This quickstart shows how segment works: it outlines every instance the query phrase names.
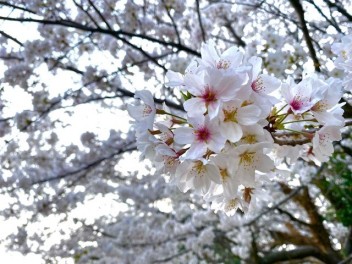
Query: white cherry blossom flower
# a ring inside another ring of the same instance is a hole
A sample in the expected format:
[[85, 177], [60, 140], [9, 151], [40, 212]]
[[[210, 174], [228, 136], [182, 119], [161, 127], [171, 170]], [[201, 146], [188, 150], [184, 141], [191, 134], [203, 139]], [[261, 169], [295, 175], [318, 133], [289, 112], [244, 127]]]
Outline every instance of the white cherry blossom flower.
[[242, 201], [240, 195], [241, 194], [234, 194], [231, 196], [225, 196], [224, 194], [220, 194], [215, 196], [208, 198], [207, 200], [212, 203], [211, 204], [211, 208], [215, 210], [220, 210], [224, 212], [228, 216], [233, 216], [237, 213], [238, 209], [242, 210]]
[[324, 93], [328, 87], [328, 84], [318, 78], [317, 76], [313, 75], [314, 76], [304, 78], [300, 83], [296, 84], [294, 82], [290, 77], [288, 80], [288, 82], [283, 84], [281, 91], [287, 103], [294, 114], [301, 114], [309, 110], [318, 102], [323, 98]]
[[338, 82], [333, 79], [328, 80], [329, 84], [329, 88], [324, 93], [323, 98], [314, 105], [311, 109], [313, 116], [317, 119], [320, 124], [324, 125], [328, 125], [343, 126], [344, 124], [344, 118], [342, 117], [343, 111], [341, 108], [345, 103], [339, 104], [337, 103], [341, 100], [342, 94], [342, 88]]
[[207, 43], [203, 43], [201, 49], [201, 58], [200, 63], [201, 67], [205, 68], [222, 70], [224, 74], [228, 73], [232, 73], [235, 71], [242, 71], [244, 70], [243, 66], [241, 69], [242, 63], [243, 57], [244, 57], [243, 53], [239, 51], [237, 47], [232, 47], [223, 52], [220, 56], [215, 47], [215, 42], [211, 40]]
[[189, 149], [187, 151], [182, 157], [186, 159], [194, 159], [201, 158], [205, 154], [208, 149], [218, 154], [224, 146], [226, 140], [221, 134], [218, 127], [216, 120], [209, 120], [209, 117], [201, 115], [197, 117], [189, 118], [189, 122], [193, 127], [182, 127], [175, 129], [174, 133], [175, 137], [174, 138], [176, 143], [183, 144], [191, 144]]
[[169, 174], [172, 176], [175, 174], [176, 170], [180, 163], [179, 156], [174, 149], [170, 148], [168, 145], [164, 144], [160, 144], [155, 147], [156, 155], [154, 160], [158, 166], [157, 167], [158, 169], [164, 173]]
[[224, 195], [229, 197], [233, 195], [235, 193], [237, 193], [238, 186], [240, 185], [240, 181], [235, 173], [237, 168], [236, 169], [236, 164], [232, 161], [232, 157], [230, 155], [226, 155], [221, 153], [216, 156], [212, 157], [211, 156], [211, 161], [217, 166], [220, 172], [221, 179], [221, 183]]
[[339, 42], [332, 44], [331, 49], [338, 57], [336, 61], [335, 59], [335, 65], [340, 68], [345, 68], [345, 65], [346, 61], [352, 60], [352, 45], [351, 47], [352, 39], [352, 35], [348, 35], [343, 37], [342, 36], [341, 42]]
[[203, 77], [198, 75], [190, 74], [185, 77], [185, 86], [187, 89], [194, 97], [188, 100], [184, 103], [184, 107], [189, 116], [193, 116], [203, 114], [207, 111], [209, 116], [211, 119], [215, 118], [218, 114], [222, 103], [228, 101], [232, 100], [237, 97], [247, 97], [248, 92], [243, 92], [242, 86], [246, 80], [246, 76], [242, 74], [234, 74], [230, 76], [224, 76], [213, 70], [209, 70]]
[[261, 142], [268, 142], [273, 143], [273, 141], [272, 137], [268, 131], [263, 129], [263, 127], [257, 124], [246, 126], [241, 126], [242, 131], [243, 133], [242, 137], [238, 143], [236, 144], [253, 144]]
[[243, 134], [241, 125], [251, 125], [255, 124], [259, 121], [261, 112], [260, 108], [255, 105], [248, 105], [242, 106], [242, 100], [234, 100], [230, 101], [223, 104], [222, 109], [219, 114], [220, 128], [219, 126], [221, 132], [224, 137], [232, 142], [236, 142], [240, 140]]
[[271, 171], [274, 167], [274, 163], [268, 156], [264, 154], [264, 148], [270, 148], [273, 146], [268, 143], [256, 143], [258, 144], [244, 145], [240, 145], [234, 149], [234, 162], [236, 163], [237, 169], [236, 173], [240, 180], [242, 184], [249, 187], [255, 185], [255, 171], [257, 170], [263, 172], [267, 172]]
[[219, 169], [213, 164], [209, 163], [203, 159], [199, 160], [186, 160], [181, 163], [177, 168], [175, 177], [177, 184], [181, 191], [185, 192], [190, 189], [194, 189], [197, 191], [201, 191], [204, 195], [208, 191], [212, 182], [221, 183], [220, 178], [221, 178]]
[[137, 141], [137, 148], [140, 152], [140, 160], [142, 160], [146, 158], [153, 160], [155, 156], [155, 150], [156, 146], [160, 144], [160, 141], [157, 139], [147, 131], [143, 133], [141, 133], [136, 135]]
[[315, 135], [312, 140], [313, 144], [313, 152], [315, 156], [319, 161], [324, 162], [328, 160], [331, 155], [334, 151], [333, 145], [332, 142], [335, 141], [341, 140], [341, 130], [340, 132], [341, 127], [337, 126], [325, 126], [315, 133]]
[[153, 97], [150, 91], [146, 90], [135, 91], [135, 98], [141, 99], [141, 101], [145, 104], [139, 105], [129, 105], [127, 106], [127, 110], [130, 116], [136, 120], [135, 127], [135, 128], [138, 134], [139, 133], [153, 128], [153, 125], [156, 112], [156, 108], [155, 106]]
[[274, 77], [266, 74], [260, 74], [262, 70], [262, 58], [254, 56], [249, 59], [248, 63], [253, 66], [249, 76], [250, 79], [249, 84], [252, 91], [252, 95], [253, 95], [255, 100], [259, 102], [258, 105], [262, 104], [266, 104], [270, 103], [270, 106], [279, 102], [279, 101], [274, 95], [269, 95], [281, 87], [281, 81]]

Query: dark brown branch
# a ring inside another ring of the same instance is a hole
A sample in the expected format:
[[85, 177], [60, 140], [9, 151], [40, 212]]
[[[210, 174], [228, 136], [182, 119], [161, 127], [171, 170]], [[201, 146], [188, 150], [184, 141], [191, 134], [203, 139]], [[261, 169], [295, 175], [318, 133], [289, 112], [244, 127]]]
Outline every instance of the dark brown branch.
[[85, 9], [82, 5], [78, 4], [75, 0], [73, 0], [74, 4], [85, 13], [98, 29], [99, 27], [99, 25], [92, 16], [89, 12], [89, 11]]
[[225, 26], [234, 38], [239, 46], [244, 47], [246, 46], [246, 44], [242, 39], [235, 31], [232, 26], [230, 21], [226, 23]]
[[[67, 177], [72, 176], [77, 174], [88, 170], [95, 167], [104, 161], [110, 159], [123, 153], [136, 150], [136, 147], [131, 147], [129, 148], [121, 149], [105, 157], [100, 158], [95, 161], [75, 170], [63, 173], [56, 176], [51, 177], [44, 179], [32, 182], [32, 185], [41, 184], [51, 181], [59, 180]], [[125, 144], [128, 145], [130, 144]]]
[[105, 24], [109, 30], [112, 30], [112, 28], [105, 18], [101, 13], [99, 10], [91, 0], [88, 0], [89, 3], [93, 8], [101, 19]]
[[166, 47], [170, 47], [178, 49], [180, 51], [185, 51], [185, 52], [195, 56], [200, 57], [200, 53], [190, 48], [179, 43], [168, 42], [163, 40], [159, 39], [146, 35], [135, 33], [128, 32], [121, 30], [114, 31], [106, 29], [98, 28], [94, 28], [84, 25], [78, 23], [74, 21], [68, 20], [47, 20], [43, 19], [23, 18], [18, 17], [18, 18], [0, 16], [0, 20], [3, 20], [19, 22], [25, 22], [38, 23], [46, 25], [54, 25], [67, 27], [74, 28], [79, 30], [86, 31], [94, 33], [98, 33], [107, 34], [115, 37], [126, 36], [130, 37], [134, 37], [149, 41], [162, 45]]
[[180, 252], [168, 257], [164, 258], [165, 259], [154, 260], [153, 263], [159, 263], [168, 262], [172, 260], [173, 260], [173, 259], [188, 253], [189, 252], [191, 251], [189, 250], [181, 250]]
[[168, 16], [170, 19], [172, 23], [173, 27], [175, 31], [176, 36], [179, 44], [181, 44], [181, 40], [179, 32], [175, 21], [172, 16], [166, 3], [165, 4], [165, 0], [162, 0], [164, 6]]
[[[331, 25], [340, 33], [342, 33], [342, 31], [336, 22], [337, 21], [331, 20], [325, 15], [323, 11], [314, 1], [315, 0], [308, 0], [310, 1], [306, 1], [309, 3], [315, 7], [315, 8], [326, 21]], [[333, 20], [333, 17], [332, 18]]]
[[199, 0], [196, 0], [196, 7], [198, 19], [199, 24], [201, 31], [203, 42], [207, 41], [206, 40], [206, 33], [205, 33], [201, 17], [199, 2]]
[[298, 223], [301, 225], [306, 226], [304, 227], [309, 227], [310, 225], [310, 224], [303, 221], [293, 216], [291, 213], [284, 210], [279, 207], [279, 208], [276, 209], [280, 212], [280, 213], [285, 215], [288, 216], [291, 221]]
[[309, 31], [307, 27], [307, 23], [304, 16], [304, 11], [302, 6], [299, 0], [289, 0], [289, 1], [295, 10], [297, 14], [299, 21], [301, 25], [303, 34], [311, 57], [313, 61], [315, 70], [320, 73], [320, 63], [317, 57], [313, 44], [312, 39], [310, 36]]
[[22, 47], [23, 47], [23, 43], [21, 42], [17, 39], [13, 37], [5, 32], [1, 30], [0, 29], [0, 34], [9, 39], [13, 41]]
[[251, 225], [261, 218], [261, 217], [270, 212], [278, 208], [290, 200], [299, 193], [299, 191], [303, 189], [306, 186], [301, 186], [296, 189], [288, 194], [286, 197], [276, 204], [271, 207], [268, 207], [265, 209], [258, 215], [254, 218], [248, 222], [244, 224], [244, 226], [248, 226]]
[[16, 9], [20, 10], [34, 14], [36, 14], [36, 12], [24, 7], [18, 6], [14, 4], [8, 3], [8, 1], [0, 1], [0, 5], [6, 6]]
[[307, 139], [295, 140], [288, 140], [290, 139], [286, 140], [280, 139], [273, 137], [275, 143], [282, 146], [286, 146], [287, 145], [292, 146], [303, 145], [311, 142], [312, 140], [308, 138]]
[[[321, 252], [326, 252], [328, 257], [331, 260], [327, 263], [336, 263], [341, 260], [341, 257], [336, 253], [332, 247], [328, 231], [326, 229], [322, 221], [322, 217], [318, 212], [318, 210], [309, 194], [308, 188], [304, 186], [302, 193], [298, 195], [293, 198], [294, 202], [301, 206], [306, 212], [308, 216], [309, 220], [309, 227], [310, 231], [313, 236], [311, 241], [316, 247], [320, 249]], [[284, 183], [280, 183], [280, 187], [285, 194], [291, 193], [292, 189], [288, 185]]]
[[329, 0], [324, 0], [325, 3], [331, 8], [331, 7], [336, 8], [336, 10], [346, 17], [349, 21], [352, 21], [352, 15], [348, 13], [346, 9], [345, 9], [341, 6], [337, 4], [339, 2], [335, 3], [334, 3]]
[[134, 44], [124, 38], [116, 36], [116, 38], [122, 41], [122, 42], [136, 50], [137, 50], [141, 53], [152, 62], [164, 70], [165, 73], [167, 70], [164, 65], [162, 65], [152, 56], [141, 48]]
[[268, 264], [275, 263], [281, 261], [287, 261], [296, 259], [302, 259], [308, 257], [314, 257], [328, 264], [336, 264], [336, 262], [332, 262], [332, 261], [328, 255], [321, 252], [321, 250], [315, 247], [311, 246], [303, 246], [301, 247], [297, 247], [296, 249], [287, 251], [286, 250], [274, 252], [268, 254], [262, 258], [260, 264]]

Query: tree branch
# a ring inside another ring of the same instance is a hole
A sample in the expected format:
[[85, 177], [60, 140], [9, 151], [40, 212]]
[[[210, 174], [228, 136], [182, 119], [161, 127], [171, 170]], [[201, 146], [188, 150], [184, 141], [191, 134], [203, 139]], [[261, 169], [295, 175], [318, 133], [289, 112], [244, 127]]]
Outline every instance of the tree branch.
[[225, 25], [225, 26], [234, 38], [239, 46], [244, 47], [246, 46], [246, 44], [242, 39], [235, 31], [232, 26], [230, 21], [228, 21]]
[[0, 16], [0, 20], [12, 21], [17, 22], [25, 22], [38, 23], [48, 25], [54, 25], [67, 27], [74, 28], [79, 30], [86, 31], [94, 33], [98, 33], [107, 34], [116, 37], [116, 36], [120, 37], [121, 35], [130, 37], [134, 37], [153, 42], [162, 45], [166, 47], [170, 47], [178, 49], [180, 51], [185, 51], [185, 52], [195, 56], [200, 57], [200, 53], [190, 48], [179, 43], [168, 42], [163, 40], [159, 39], [146, 35], [135, 33], [128, 32], [121, 30], [113, 31], [108, 29], [98, 28], [94, 28], [84, 25], [78, 23], [74, 21], [68, 20], [47, 20], [43, 19], [25, 18], [17, 18]]
[[251, 225], [261, 218], [261, 217], [270, 212], [278, 208], [282, 205], [287, 202], [291, 199], [296, 195], [298, 194], [300, 190], [301, 190], [306, 186], [301, 186], [291, 192], [283, 199], [272, 207], [268, 207], [261, 212], [261, 213], [251, 220], [243, 225], [243, 226], [247, 226]]
[[304, 17], [304, 11], [302, 6], [299, 0], [289, 0], [289, 1], [295, 10], [298, 16], [300, 23], [302, 27], [302, 31], [311, 57], [313, 61], [315, 70], [318, 72], [321, 72], [320, 67], [320, 63], [318, 59], [313, 45], [312, 40], [309, 34], [309, 30], [308, 30], [306, 21]]
[[[98, 165], [102, 162], [106, 160], [110, 159], [116, 156], [124, 153], [130, 151], [136, 150], [136, 147], [129, 147], [131, 148], [119, 149], [118, 151], [111, 154], [105, 157], [100, 158], [95, 161], [75, 170], [63, 173], [56, 176], [51, 177], [44, 179], [32, 182], [32, 185], [42, 184], [46, 182], [58, 180], [80, 173], [94, 167]], [[127, 145], [131, 144], [129, 143], [130, 144], [125, 144]]]
[[328, 264], [336, 264], [336, 262], [331, 262], [331, 260], [327, 255], [322, 253], [321, 250], [315, 247], [311, 246], [301, 246], [303, 247], [298, 247], [295, 249], [287, 251], [286, 250], [274, 252], [268, 254], [261, 259], [260, 264], [268, 264], [275, 263], [281, 261], [287, 261], [297, 259], [302, 259], [306, 257], [314, 257]]
[[199, 0], [196, 0], [196, 8], [197, 12], [198, 20], [202, 35], [203, 42], [207, 41], [206, 40], [206, 33], [205, 33], [201, 17], [199, 2]]
[[346, 9], [345, 9], [341, 6], [337, 4], [339, 2], [335, 3], [334, 3], [329, 0], [324, 0], [324, 1], [330, 8], [332, 7], [336, 8], [336, 10], [346, 17], [349, 21], [352, 21], [352, 15], [348, 13]]
[[165, 4], [165, 0], [162, 0], [164, 6], [168, 16], [170, 19], [172, 23], [173, 27], [175, 31], [176, 36], [179, 44], [181, 44], [181, 40], [179, 32], [175, 21], [172, 16], [166, 3]]
[[89, 3], [93, 8], [101, 19], [105, 24], [109, 30], [113, 30], [112, 28], [105, 18], [101, 13], [94, 3], [90, 0], [88, 0]]
[[22, 42], [21, 42], [17, 39], [13, 37], [5, 32], [1, 30], [0, 29], [0, 34], [9, 39], [13, 41], [22, 47], [24, 46]]
[[0, 5], [11, 7], [11, 8], [20, 10], [34, 14], [36, 14], [36, 12], [26, 8], [19, 6], [18, 6], [14, 4], [8, 3], [8, 1], [0, 1]]

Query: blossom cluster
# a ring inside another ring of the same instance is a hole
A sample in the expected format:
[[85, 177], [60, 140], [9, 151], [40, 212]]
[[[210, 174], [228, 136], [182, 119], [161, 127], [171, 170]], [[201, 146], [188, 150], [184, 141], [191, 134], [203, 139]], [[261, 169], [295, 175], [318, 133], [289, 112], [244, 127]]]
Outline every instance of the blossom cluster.
[[326, 80], [315, 74], [305, 76], [298, 84], [291, 78], [283, 81], [262, 72], [262, 59], [256, 56], [248, 58], [239, 50], [234, 47], [228, 49], [221, 54], [216, 50], [214, 41], [202, 45], [200, 58], [191, 62], [184, 74], [168, 71], [166, 75], [168, 79], [167, 87], [178, 88], [184, 100], [183, 106], [184, 112], [169, 109], [165, 104], [157, 109], [152, 95], [148, 90], [137, 91], [134, 96], [143, 102], [128, 107], [129, 115], [135, 119], [134, 126], [136, 133], [138, 149], [142, 152], [141, 157], [150, 159], [177, 184], [181, 191], [195, 190], [203, 195], [205, 200], [211, 202], [214, 208], [223, 210], [230, 215], [240, 209], [245, 212], [254, 208], [256, 198], [261, 193], [260, 186], [271, 177], [280, 173], [278, 167], [284, 158], [289, 163], [293, 163], [299, 157], [320, 162], [326, 161], [333, 152], [332, 142], [341, 139], [341, 129], [344, 125], [343, 111], [339, 102], [342, 96], [342, 89], [337, 81], [331, 78]]
[[343, 69], [346, 74], [343, 80], [343, 84], [344, 88], [348, 91], [352, 91], [352, 35], [349, 35], [342, 37], [341, 42], [338, 43], [334, 43], [331, 48], [334, 53], [338, 56], [336, 60], [335, 61], [335, 66], [339, 69]]

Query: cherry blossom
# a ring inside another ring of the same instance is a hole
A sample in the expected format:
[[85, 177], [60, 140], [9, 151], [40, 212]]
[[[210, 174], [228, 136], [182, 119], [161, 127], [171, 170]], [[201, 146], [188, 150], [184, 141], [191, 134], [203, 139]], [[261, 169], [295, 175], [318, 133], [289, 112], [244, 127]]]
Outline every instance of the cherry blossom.
[[198, 160], [194, 161], [190, 160], [185, 160], [187, 161], [182, 162], [178, 168], [175, 175], [176, 181], [181, 191], [185, 192], [190, 189], [194, 189], [199, 190], [204, 194], [209, 190], [211, 182], [220, 183], [220, 179], [221, 177], [219, 169], [213, 164], [207, 162], [203, 160]]
[[341, 140], [341, 133], [340, 131], [341, 127], [337, 126], [324, 126], [318, 131], [317, 131], [312, 141], [313, 143], [313, 152], [316, 158], [322, 162], [327, 160], [328, 158], [334, 151], [332, 142], [335, 141]]
[[283, 84], [282, 89], [282, 93], [291, 110], [296, 114], [301, 114], [309, 110], [319, 101], [323, 98], [323, 94], [326, 90], [328, 88], [328, 84], [320, 80], [315, 76], [307, 77], [297, 84], [296, 85], [292, 79], [289, 79], [287, 83]]
[[215, 71], [214, 70], [210, 70], [205, 73], [204, 79], [197, 75], [189, 74], [185, 76], [185, 87], [195, 97], [188, 100], [184, 103], [185, 110], [189, 113], [187, 114], [191, 116], [202, 114], [208, 111], [209, 117], [212, 119], [218, 115], [221, 106], [223, 102], [229, 101], [234, 98], [238, 97], [245, 79], [245, 75], [241, 74], [234, 74], [230, 76], [223, 76]]
[[141, 99], [144, 104], [143, 105], [129, 106], [128, 107], [128, 111], [131, 116], [132, 117], [138, 122], [138, 126], [136, 127], [136, 131], [142, 133], [148, 130], [153, 128], [154, 118], [155, 118], [156, 110], [152, 94], [148, 91], [147, 90], [144, 90], [140, 91], [136, 91], [135, 96], [135, 98], [137, 98]]
[[201, 116], [190, 119], [189, 120], [192, 127], [182, 127], [175, 129], [174, 133], [175, 135], [175, 142], [181, 144], [190, 144], [190, 146], [186, 153], [184, 154], [183, 158], [192, 159], [196, 159], [201, 157], [206, 154], [207, 149], [219, 153], [223, 147], [225, 143], [226, 139], [221, 135], [217, 125], [216, 121], [211, 120], [207, 117]]

